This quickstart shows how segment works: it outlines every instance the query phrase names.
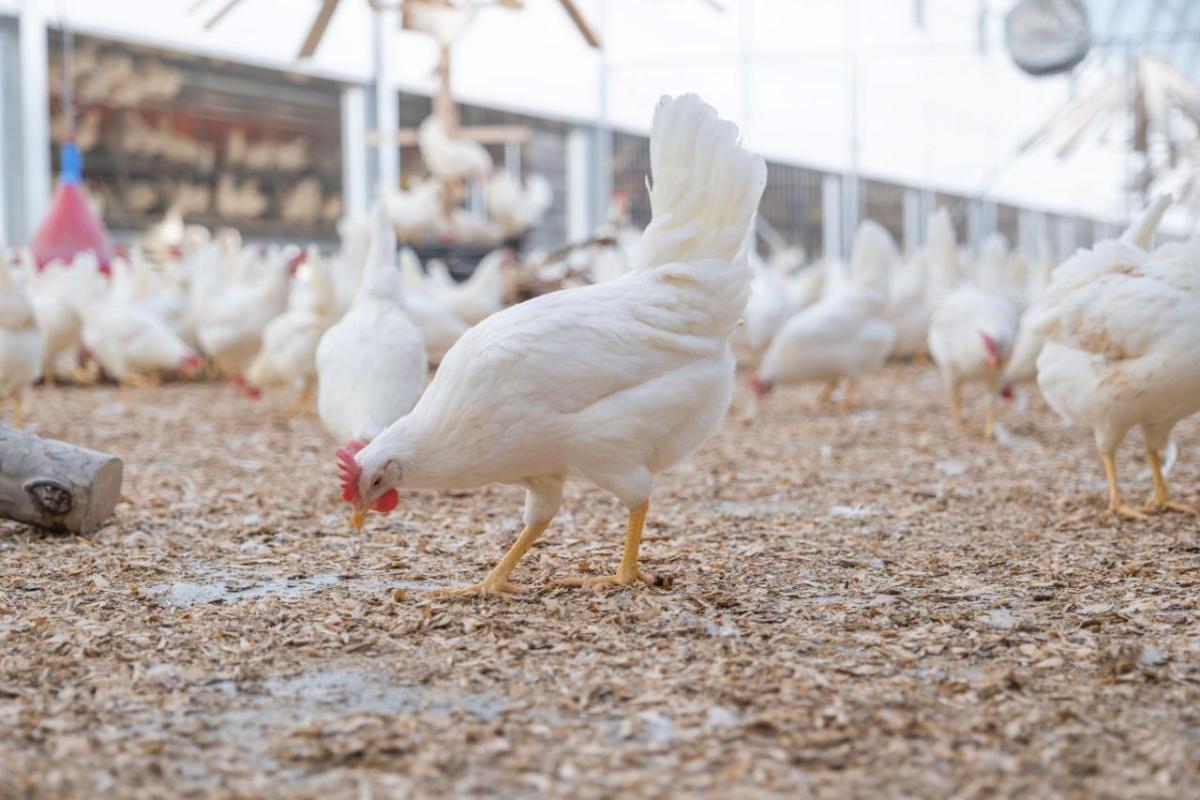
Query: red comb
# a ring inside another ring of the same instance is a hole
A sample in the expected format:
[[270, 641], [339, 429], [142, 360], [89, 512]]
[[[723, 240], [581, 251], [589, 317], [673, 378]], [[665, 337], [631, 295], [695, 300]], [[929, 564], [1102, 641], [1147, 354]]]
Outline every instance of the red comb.
[[302, 251], [291, 258], [287, 263], [287, 268], [289, 275], [294, 275], [301, 265], [307, 262], [307, 252]]
[[251, 384], [243, 375], [239, 373], [230, 378], [231, 383], [244, 395], [249, 398], [255, 400], [260, 399], [262, 393], [260, 388]]
[[336, 451], [338, 461], [339, 471], [343, 489], [342, 498], [348, 502], [354, 503], [359, 500], [358, 483], [361, 477], [362, 469], [354, 457], [364, 446], [363, 442], [351, 441], [342, 449]]
[[990, 355], [996, 358], [1000, 357], [999, 347], [995, 339], [991, 336], [981, 331], [980, 333], [986, 348]]
[[187, 354], [179, 362], [177, 366], [177, 370], [183, 377], [192, 377], [200, 370], [202, 363], [199, 357], [194, 354]]
[[757, 375], [751, 375], [747, 382], [750, 387], [760, 399], [765, 397], [769, 393], [773, 387], [773, 382], [761, 380]]

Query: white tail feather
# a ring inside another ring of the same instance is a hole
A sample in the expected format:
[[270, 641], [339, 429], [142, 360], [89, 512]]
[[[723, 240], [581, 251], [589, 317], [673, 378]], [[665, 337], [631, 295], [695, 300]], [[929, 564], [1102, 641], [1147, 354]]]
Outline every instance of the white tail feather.
[[636, 270], [647, 270], [666, 264], [711, 258], [731, 262], [739, 258], [767, 179], [766, 162], [740, 147], [738, 130], [735, 124], [718, 118], [716, 110], [692, 94], [673, 98], [664, 96], [656, 107], [650, 140], [652, 183], [650, 194], [652, 220], [641, 238], [634, 261]]
[[1120, 239], [1123, 243], [1133, 245], [1143, 249], [1147, 249], [1162, 217], [1173, 201], [1171, 194], [1164, 194], [1159, 196], [1140, 214], [1126, 231], [1121, 235]]

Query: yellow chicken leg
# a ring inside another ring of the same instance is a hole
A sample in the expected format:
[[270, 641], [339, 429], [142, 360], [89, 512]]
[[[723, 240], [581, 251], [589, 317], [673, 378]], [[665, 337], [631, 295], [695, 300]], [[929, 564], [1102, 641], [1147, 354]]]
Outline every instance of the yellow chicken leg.
[[818, 396], [817, 401], [818, 407], [825, 407], [830, 403], [838, 385], [838, 379], [835, 378], [827, 383], [822, 389]]
[[854, 395], [856, 386], [856, 382], [852, 380], [847, 380], [841, 403], [841, 411], [844, 413], [851, 411], [854, 405]]
[[1171, 500], [1168, 491], [1162, 472], [1160, 459], [1156, 450], [1148, 448], [1148, 456], [1152, 471], [1153, 478], [1154, 494], [1143, 507], [1143, 511], [1175, 511], [1193, 515], [1197, 514], [1197, 510], [1191, 506]]
[[551, 586], [577, 587], [622, 586], [631, 584], [638, 580], [651, 584], [658, 582], [655, 577], [641, 571], [638, 567], [638, 557], [641, 539], [649, 506], [647, 502], [630, 510], [629, 514], [624, 556], [616, 574], [596, 577], [563, 579], [552, 582]]
[[996, 438], [996, 430], [997, 416], [995, 402], [989, 402], [986, 410], [986, 414], [984, 430], [984, 438], [988, 440], [992, 440]]
[[1106, 516], [1114, 515], [1131, 519], [1146, 519], [1145, 514], [1121, 503], [1117, 482], [1115, 458], [1112, 454], [1102, 454], [1102, 458], [1110, 491], [1109, 505], [1105, 513]]
[[12, 427], [21, 429], [23, 421], [22, 409], [23, 399], [23, 393], [18, 389], [11, 397], [13, 403], [12, 414]]
[[430, 591], [426, 596], [435, 598], [468, 595], [479, 595], [483, 596], [524, 593], [526, 588], [510, 582], [509, 577], [511, 572], [529, 548], [548, 527], [550, 520], [544, 520], [527, 525], [516, 541], [505, 555], [480, 583], [464, 587], [454, 587]]
[[963, 421], [961, 397], [959, 385], [955, 384], [949, 389], [949, 398], [952, 416], [957, 427], [961, 430], [964, 425]]
[[292, 416], [296, 415], [309, 416], [313, 416], [313, 388], [312, 381], [306, 380], [299, 395], [290, 403], [284, 411], [286, 415]]

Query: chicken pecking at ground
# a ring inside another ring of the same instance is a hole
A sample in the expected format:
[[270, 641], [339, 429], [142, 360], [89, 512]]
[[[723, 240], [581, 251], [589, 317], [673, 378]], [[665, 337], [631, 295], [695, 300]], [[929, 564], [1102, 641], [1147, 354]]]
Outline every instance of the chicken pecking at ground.
[[633, 272], [619, 280], [547, 294], [509, 308], [472, 327], [449, 352], [417, 406], [356, 454], [340, 451], [344, 497], [352, 506], [351, 526], [360, 529], [367, 511], [395, 508], [398, 488], [466, 488], [501, 482], [526, 488], [525, 527], [511, 549], [481, 583], [440, 594], [497, 594], [523, 591], [509, 579], [514, 567], [559, 510], [566, 478], [579, 476], [614, 494], [629, 510], [624, 556], [615, 575], [557, 581], [557, 585], [612, 586], [655, 580], [638, 568], [638, 553], [655, 476], [684, 458], [715, 430], [730, 404], [735, 362], [728, 340], [744, 311], [751, 274], [746, 264], [747, 235], [767, 180], [765, 162], [740, 147], [737, 128], [696, 96], [662, 99], [655, 110], [650, 143], [652, 220], [639, 243]]
[[315, 359], [319, 378], [318, 410], [325, 429], [341, 440], [353, 443], [370, 441], [393, 422], [412, 409], [424, 388], [428, 364], [422, 332], [406, 312], [403, 275], [395, 262], [396, 237], [382, 202], [373, 215], [372, 237], [362, 283], [350, 311], [322, 336]]
[[1138, 518], [1144, 514], [1121, 503], [1116, 474], [1115, 453], [1130, 428], [1141, 427], [1153, 476], [1153, 494], [1143, 510], [1175, 510], [1195, 514], [1194, 508], [1170, 500], [1159, 458], [1176, 423], [1200, 409], [1200, 242], [1165, 245], [1150, 253], [1146, 250], [1159, 220], [1171, 201], [1170, 196], [1159, 198], [1118, 241], [1103, 241], [1090, 250], [1081, 250], [1057, 269], [1040, 303], [1042, 308], [1034, 327], [1046, 340], [1037, 361], [1037, 382], [1047, 400], [1058, 413], [1079, 426], [1092, 428], [1109, 484], [1108, 514]]
[[1004, 371], [1013, 351], [1019, 320], [1018, 310], [1004, 294], [985, 290], [978, 285], [960, 283], [955, 244], [951, 228], [949, 238], [929, 249], [931, 289], [935, 304], [928, 332], [929, 352], [938, 368], [948, 393], [952, 415], [957, 426], [963, 428], [961, 389], [965, 383], [983, 383], [987, 390], [987, 399], [984, 438], [995, 438], [997, 398], [1004, 390]]
[[[892, 349], [895, 337], [895, 326], [884, 318], [890, 271], [899, 260], [897, 245], [885, 228], [872, 221], [864, 221], [855, 235], [849, 280], [827, 280], [825, 296], [815, 304], [790, 317], [771, 341], [751, 385], [761, 399], [778, 384], [793, 384], [818, 381], [826, 383], [821, 402], [829, 400], [841, 381], [847, 381], [842, 405], [846, 410], [852, 405], [854, 385], [866, 374], [881, 369]], [[841, 271], [837, 264], [829, 264], [831, 275], [837, 279]]]

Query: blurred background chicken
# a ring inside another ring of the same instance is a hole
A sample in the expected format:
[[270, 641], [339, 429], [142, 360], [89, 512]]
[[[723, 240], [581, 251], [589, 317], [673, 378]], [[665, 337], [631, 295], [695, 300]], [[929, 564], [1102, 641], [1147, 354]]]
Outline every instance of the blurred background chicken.
[[952, 415], [957, 426], [963, 427], [961, 390], [964, 384], [981, 383], [987, 392], [984, 438], [994, 438], [996, 430], [997, 400], [1004, 387], [1004, 368], [1013, 351], [1019, 321], [1017, 308], [1004, 294], [989, 292], [973, 284], [961, 284], [956, 257], [952, 256], [953, 238], [945, 241], [939, 236], [939, 248], [932, 250], [930, 266], [935, 296], [939, 297], [932, 316], [928, 333], [929, 352], [938, 368], [947, 391]]
[[247, 370], [246, 378], [252, 390], [279, 388], [295, 390], [297, 394], [286, 413], [311, 413], [313, 396], [317, 380], [316, 353], [322, 335], [335, 320], [335, 298], [329, 270], [316, 247], [309, 247], [291, 282], [286, 310], [267, 324], [263, 331], [261, 348]]
[[242, 374], [260, 348], [263, 332], [268, 324], [287, 307], [289, 276], [293, 258], [299, 255], [295, 250], [273, 248], [260, 258], [245, 256], [231, 268], [221, 268], [219, 259], [207, 279], [196, 282], [193, 303], [196, 315], [195, 329], [198, 341], [204, 352], [214, 363], [220, 373], [230, 378]]
[[493, 163], [486, 149], [482, 145], [466, 139], [452, 138], [437, 115], [430, 115], [418, 127], [418, 142], [422, 158], [431, 175], [443, 181], [466, 179], [483, 179], [491, 172]]
[[395, 261], [395, 237], [385, 204], [379, 203], [374, 211], [371, 244], [362, 284], [348, 313], [322, 336], [315, 358], [319, 381], [318, 411], [325, 428], [341, 441], [366, 443], [379, 435], [387, 426], [412, 409], [424, 388], [428, 361], [421, 331], [407, 314], [403, 276]]
[[848, 280], [840, 276], [841, 270], [835, 263], [828, 266], [835, 279], [825, 282], [825, 295], [820, 301], [789, 318], [773, 339], [751, 384], [761, 398], [777, 384], [822, 382], [826, 384], [822, 399], [828, 400], [843, 379], [847, 381], [842, 406], [848, 409], [852, 402], [854, 385], [862, 376], [883, 366], [893, 347], [896, 327], [884, 317], [890, 273], [899, 259], [898, 250], [889, 233], [877, 223], [866, 221], [860, 225], [855, 237]]
[[38, 328], [33, 305], [23, 284], [23, 277], [0, 259], [0, 397], [11, 402], [11, 421], [16, 428], [23, 425], [22, 409], [25, 391], [41, 377], [43, 360], [42, 334]]
[[81, 309], [82, 328], [81, 341], [106, 375], [124, 386], [140, 387], [155, 384], [164, 373], [175, 373], [187, 377], [197, 373], [201, 365], [199, 357], [171, 328], [163, 318], [145, 303], [144, 285], [130, 263], [123, 259], [115, 259], [112, 268], [113, 279], [110, 286], [104, 289], [102, 278], [92, 269], [93, 285]]

